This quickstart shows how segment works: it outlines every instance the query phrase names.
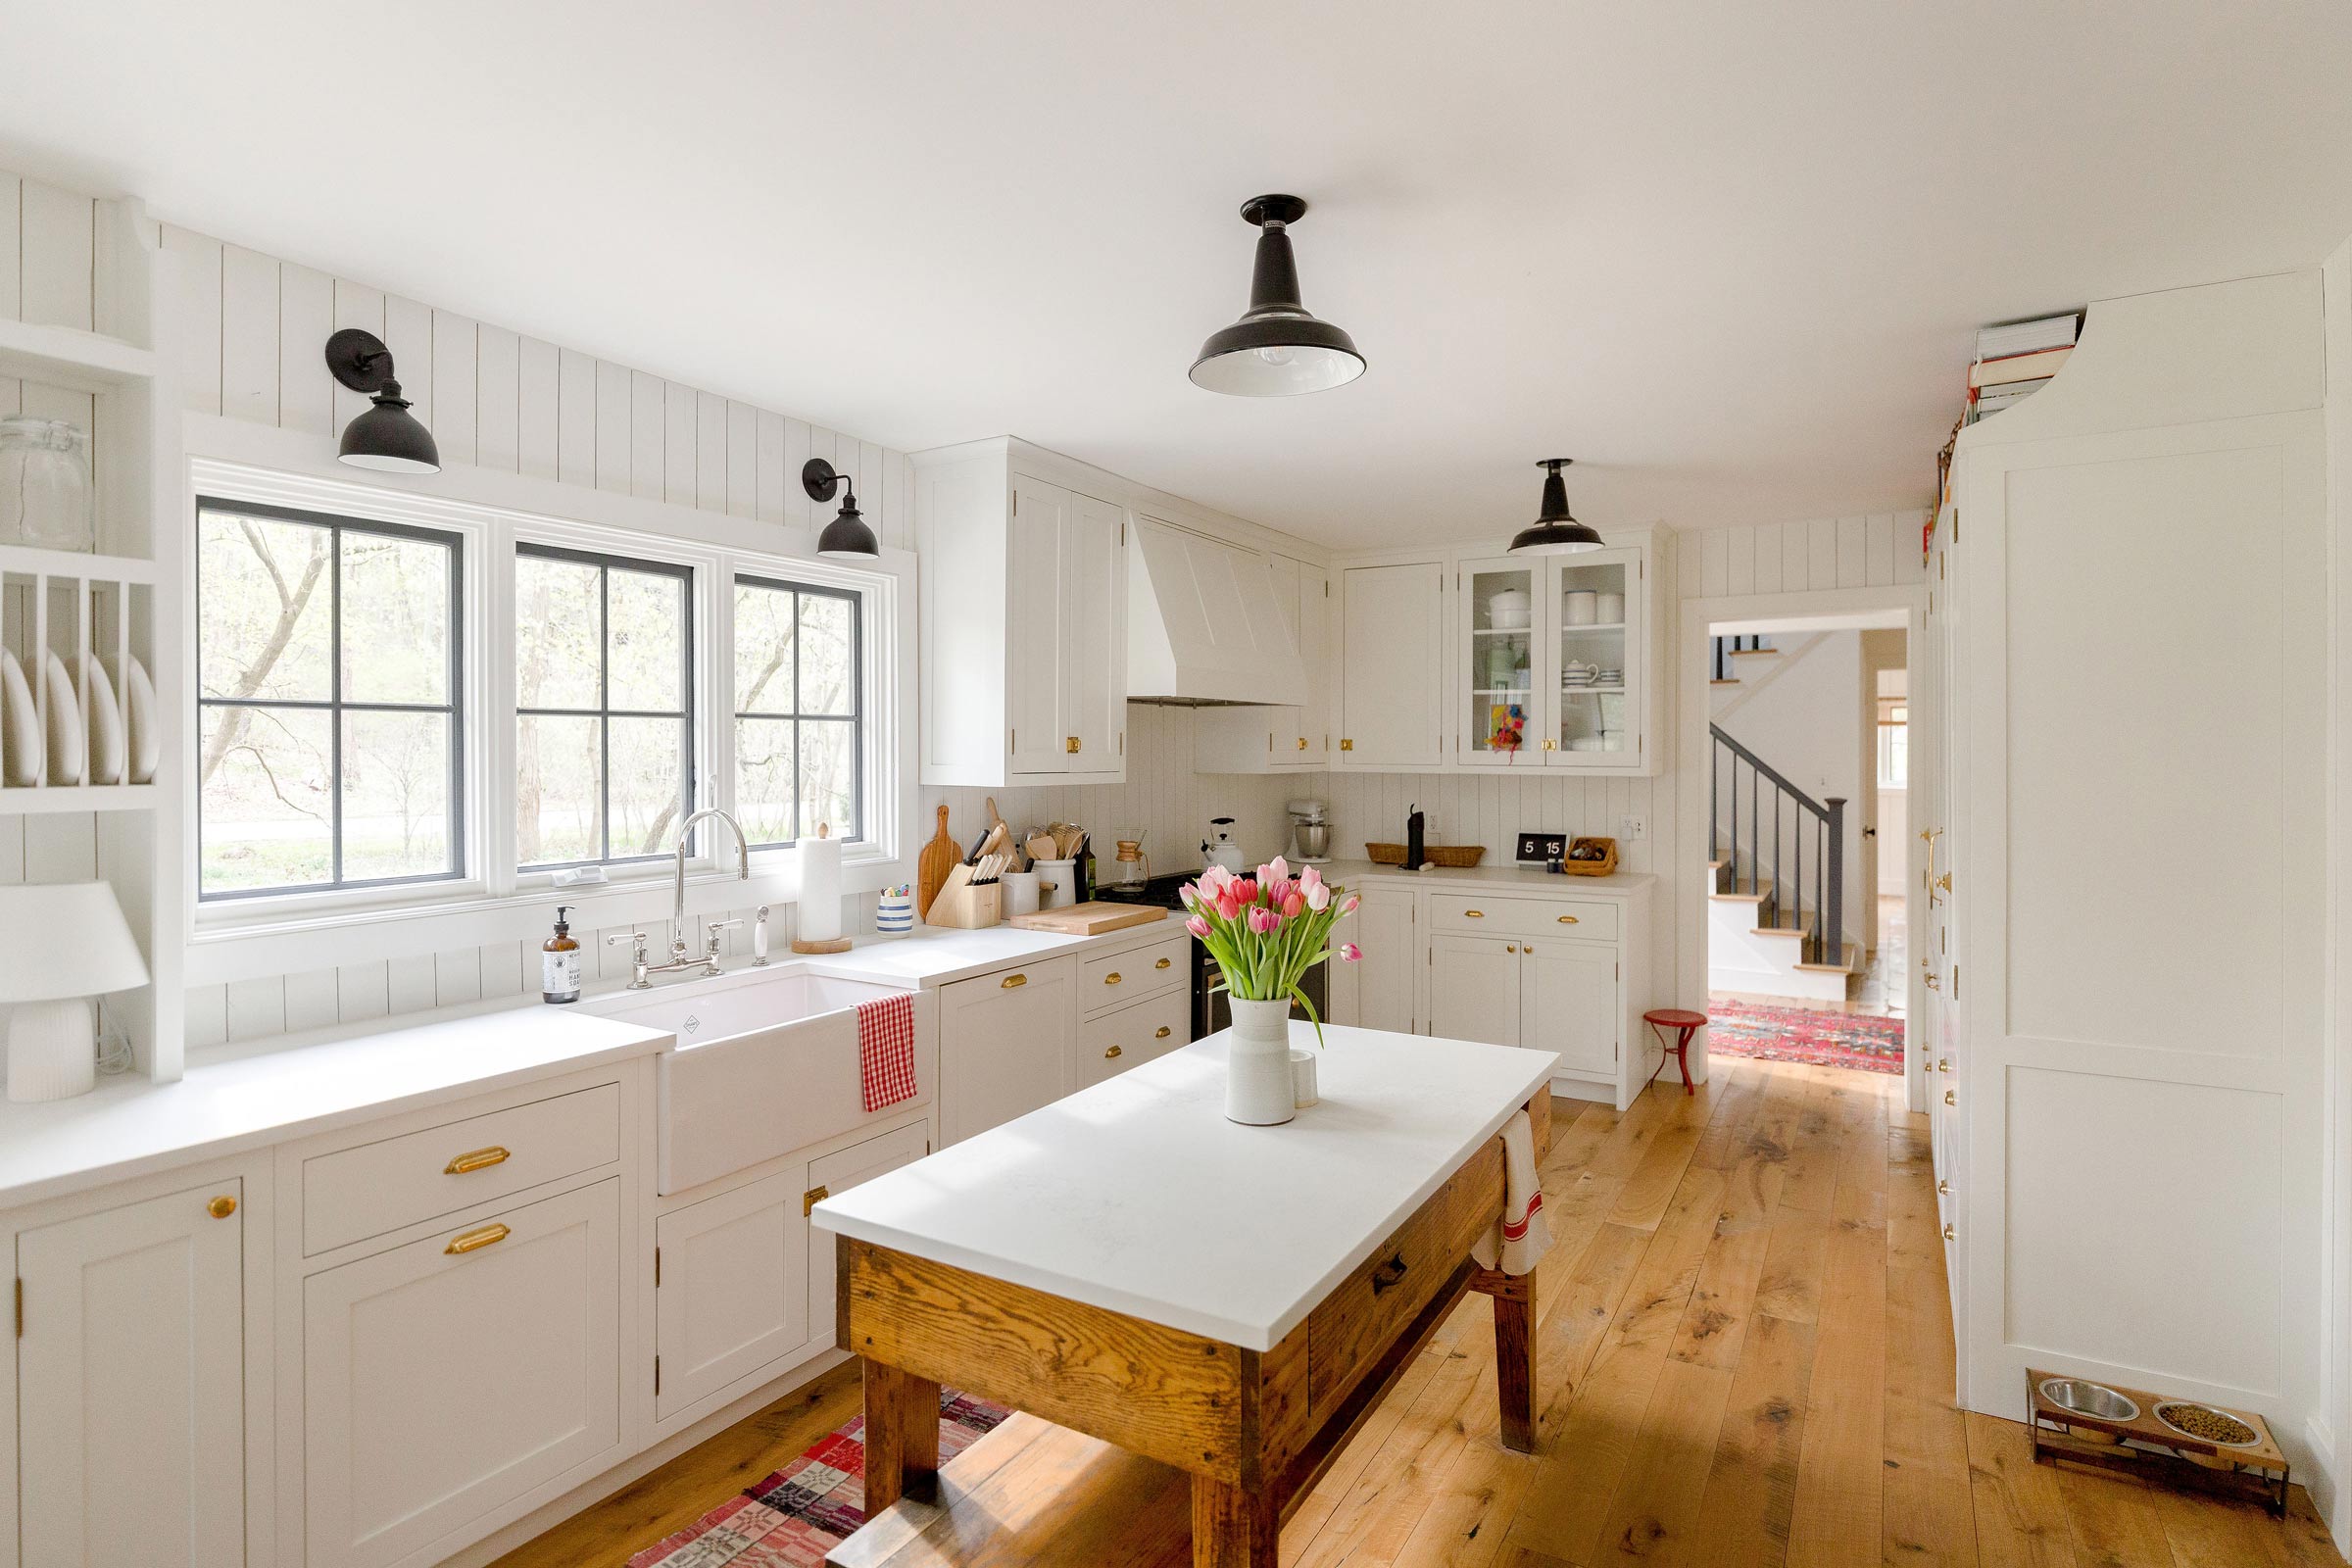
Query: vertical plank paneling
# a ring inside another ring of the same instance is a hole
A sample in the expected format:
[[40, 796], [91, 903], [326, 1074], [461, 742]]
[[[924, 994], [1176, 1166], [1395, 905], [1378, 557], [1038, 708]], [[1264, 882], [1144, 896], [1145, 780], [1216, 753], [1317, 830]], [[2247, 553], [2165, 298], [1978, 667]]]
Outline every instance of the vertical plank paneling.
[[[605, 491], [625, 494], [632, 492], [632, 425], [634, 391], [632, 376], [627, 368], [592, 361], [595, 382], [593, 436], [595, 455], [595, 487]], [[566, 388], [570, 383], [570, 366], [573, 356], [566, 350], [564, 357]], [[568, 476], [570, 458], [567, 444], [564, 461]]]
[[23, 179], [18, 175], [0, 172], [0, 319], [13, 320], [20, 318], [22, 242], [21, 223]]
[[1759, 594], [1775, 594], [1783, 591], [1783, 524], [1769, 523], [1756, 527], [1751, 549], [1752, 563], [1753, 591]]
[[724, 513], [726, 509], [728, 424], [725, 400], [710, 392], [692, 393], [695, 442], [691, 491], [686, 501], [703, 510]]
[[596, 387], [593, 362], [581, 357], [575, 372], [553, 345], [526, 336], [518, 341], [517, 454], [520, 473], [593, 488], [596, 481]]
[[[485, 1000], [520, 994], [526, 985], [525, 968], [526, 945], [517, 941], [485, 945], [479, 949], [481, 990]], [[528, 983], [538, 983], [533, 975]]]
[[323, 346], [337, 325], [336, 286], [328, 274], [290, 263], [279, 264], [278, 392], [276, 422], [282, 428], [321, 437], [338, 432], [342, 426], [336, 419], [338, 387], [324, 366]]
[[[424, 366], [412, 367], [405, 363], [397, 345], [392, 345], [386, 335], [386, 315], [384, 298], [378, 290], [338, 278], [333, 281], [333, 328], [358, 327], [374, 333], [392, 348], [404, 378]], [[333, 401], [330, 428], [339, 431], [368, 408], [370, 399], [330, 380]], [[323, 336], [313, 350], [314, 364], [322, 366]]]
[[1902, 586], [1924, 581], [1924, 564], [1922, 553], [1922, 537], [1928, 514], [1923, 511], [1896, 514], [1893, 552], [1894, 581]]
[[[223, 246], [217, 240], [172, 225], [162, 225], [161, 239], [164, 250], [172, 256], [172, 297], [162, 328], [162, 341], [172, 360], [181, 406], [192, 413], [217, 414], [223, 412], [223, 361], [226, 321]], [[270, 287], [274, 308], [274, 280]], [[28, 247], [35, 237], [26, 233]]]
[[24, 321], [89, 330], [93, 327], [94, 257], [94, 205], [91, 200], [27, 177], [21, 182], [20, 308]]
[[804, 420], [786, 417], [784, 464], [785, 483], [785, 521], [792, 526], [806, 528], [811, 526], [814, 507], [800, 484], [800, 475], [808, 461], [813, 456], [811, 427]]
[[[626, 372], [609, 371], [590, 357], [569, 350], [558, 351], [535, 340], [525, 340], [523, 351], [526, 390], [523, 416], [526, 464], [533, 450], [541, 416], [533, 407], [528, 389], [538, 384], [543, 356], [555, 355], [558, 392], [556, 444], [556, 474], [563, 482], [608, 490], [626, 488]], [[614, 426], [609, 435], [605, 426], [609, 416]]]
[[[266, 425], [278, 423], [281, 333], [280, 267], [273, 258], [229, 244], [220, 251], [220, 362], [217, 413]], [[187, 406], [196, 406], [191, 394]]]
[[272, 976], [229, 982], [226, 987], [226, 1038], [233, 1042], [270, 1038], [286, 1032], [286, 986], [283, 978]]
[[200, 1050], [224, 1044], [228, 1038], [225, 988], [217, 984], [190, 988], [185, 997], [185, 1047], [190, 1050]]
[[390, 1013], [389, 964], [381, 959], [337, 967], [336, 972], [336, 1019], [346, 1023], [366, 1021], [386, 1016]]
[[434, 956], [435, 999], [438, 1005], [446, 1007], [469, 1004], [479, 1000], [482, 994], [481, 977], [482, 973], [481, 955], [479, 948], [462, 948], [439, 953]]
[[1727, 558], [1726, 592], [1736, 597], [1755, 593], [1755, 530], [1747, 527], [1724, 529]]
[[1893, 583], [1894, 520], [1893, 514], [1877, 514], [1868, 518], [1865, 539], [1865, 581], [1867, 586], [1889, 586]]
[[46, 816], [36, 825], [28, 823], [24, 834], [24, 880], [34, 883], [87, 881], [98, 875], [94, 817], [80, 813], [61, 813]]
[[630, 493], [643, 499], [663, 500], [663, 472], [667, 436], [665, 385], [661, 379], [640, 371], [631, 371], [630, 375], [629, 418]]
[[1817, 590], [1838, 586], [1838, 519], [1813, 519], [1807, 523], [1809, 545], [1807, 577], [1809, 589]]
[[726, 464], [726, 490], [725, 509], [731, 515], [749, 519], [758, 516], [759, 413], [749, 405], [730, 402], [725, 405], [726, 416], [725, 458]]
[[1682, 597], [1690, 598], [1700, 597], [1701, 579], [1700, 535], [1694, 531], [1684, 531], [1676, 536], [1676, 545], [1678, 560], [1677, 579]]
[[284, 1010], [286, 1032], [300, 1033], [331, 1026], [339, 1020], [339, 973], [332, 968], [289, 974], [285, 979]]
[[1699, 534], [1700, 568], [1699, 576], [1701, 597], [1720, 597], [1728, 593], [1729, 556], [1727, 530], [1715, 529]]
[[434, 393], [434, 337], [433, 313], [427, 306], [394, 295], [385, 299], [384, 340], [393, 357], [404, 398], [412, 403], [415, 416], [431, 428], [439, 423]]
[[435, 956], [427, 954], [399, 956], [387, 962], [387, 1012], [394, 1016], [431, 1009], [436, 1004], [437, 973]]
[[661, 389], [660, 427], [662, 484], [652, 491], [638, 491], [674, 504], [691, 507], [696, 504], [696, 417], [697, 394], [690, 388], [668, 382], [656, 382]]
[[1805, 592], [1811, 581], [1810, 568], [1811, 551], [1809, 522], [1788, 522], [1783, 525], [1783, 592]]
[[444, 465], [478, 465], [478, 328], [470, 318], [436, 311], [431, 313], [433, 408], [432, 430]]
[[485, 469], [501, 472], [520, 472], [520, 341], [514, 332], [484, 323], [477, 327], [475, 347], [475, 463]]
[[785, 459], [786, 421], [783, 416], [762, 410], [757, 414], [757, 454], [756, 459], [757, 517], [763, 522], [781, 523], [786, 519], [786, 484], [798, 477], [788, 473]]
[[1843, 589], [1866, 586], [1866, 517], [1843, 517], [1837, 520], [1837, 586]]

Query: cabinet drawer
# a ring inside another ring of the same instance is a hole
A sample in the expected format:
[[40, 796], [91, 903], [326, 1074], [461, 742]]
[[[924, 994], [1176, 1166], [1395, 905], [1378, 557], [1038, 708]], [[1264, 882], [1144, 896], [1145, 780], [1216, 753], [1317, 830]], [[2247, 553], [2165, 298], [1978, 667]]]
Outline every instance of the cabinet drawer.
[[1081, 1086], [1091, 1086], [1189, 1043], [1190, 992], [1170, 991], [1091, 1019], [1080, 1027], [1078, 1076]]
[[1494, 934], [1560, 937], [1612, 942], [1620, 936], [1620, 906], [1609, 901], [1568, 898], [1486, 898], [1478, 895], [1431, 894], [1430, 901], [1432, 930]]
[[1080, 993], [1082, 1008], [1090, 1012], [1104, 1007], [1123, 1004], [1133, 998], [1183, 984], [1187, 978], [1191, 936], [1182, 934], [1168, 939], [1112, 956], [1088, 959], [1081, 964]]
[[617, 1160], [619, 1149], [619, 1088], [607, 1084], [310, 1158], [304, 1162], [302, 1180], [304, 1251], [308, 1256]]
[[1362, 1372], [1446, 1283], [1479, 1234], [1499, 1217], [1504, 1200], [1502, 1148], [1499, 1139], [1489, 1140], [1453, 1177], [1311, 1311], [1307, 1320], [1310, 1416], [1319, 1423], [1345, 1397]]

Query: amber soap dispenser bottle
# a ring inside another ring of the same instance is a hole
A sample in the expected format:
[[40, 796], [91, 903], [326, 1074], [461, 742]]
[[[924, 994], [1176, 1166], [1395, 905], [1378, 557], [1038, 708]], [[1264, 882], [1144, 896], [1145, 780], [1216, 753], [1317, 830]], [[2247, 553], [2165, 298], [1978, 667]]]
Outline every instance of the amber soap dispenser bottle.
[[580, 944], [570, 936], [566, 915], [569, 906], [559, 906], [553, 934], [543, 946], [543, 1001], [549, 1004], [570, 1004], [579, 1000], [582, 965]]

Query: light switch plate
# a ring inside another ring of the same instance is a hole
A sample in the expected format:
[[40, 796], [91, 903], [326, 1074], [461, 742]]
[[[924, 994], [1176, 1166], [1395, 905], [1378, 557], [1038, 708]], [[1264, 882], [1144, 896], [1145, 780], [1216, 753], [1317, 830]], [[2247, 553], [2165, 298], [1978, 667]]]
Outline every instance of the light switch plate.
[[1632, 842], [1640, 842], [1645, 840], [1645, 818], [1640, 815], [1628, 814], [1621, 818], [1621, 837]]

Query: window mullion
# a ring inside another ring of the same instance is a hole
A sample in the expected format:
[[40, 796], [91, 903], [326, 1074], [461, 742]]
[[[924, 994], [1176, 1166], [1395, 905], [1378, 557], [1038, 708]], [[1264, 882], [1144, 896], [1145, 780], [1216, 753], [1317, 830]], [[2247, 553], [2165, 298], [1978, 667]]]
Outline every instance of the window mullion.
[[330, 700], [329, 719], [330, 843], [330, 881], [337, 886], [344, 884], [344, 825], [342, 678], [343, 655], [342, 628], [342, 529], [331, 525], [327, 531], [330, 554], [329, 647]]

